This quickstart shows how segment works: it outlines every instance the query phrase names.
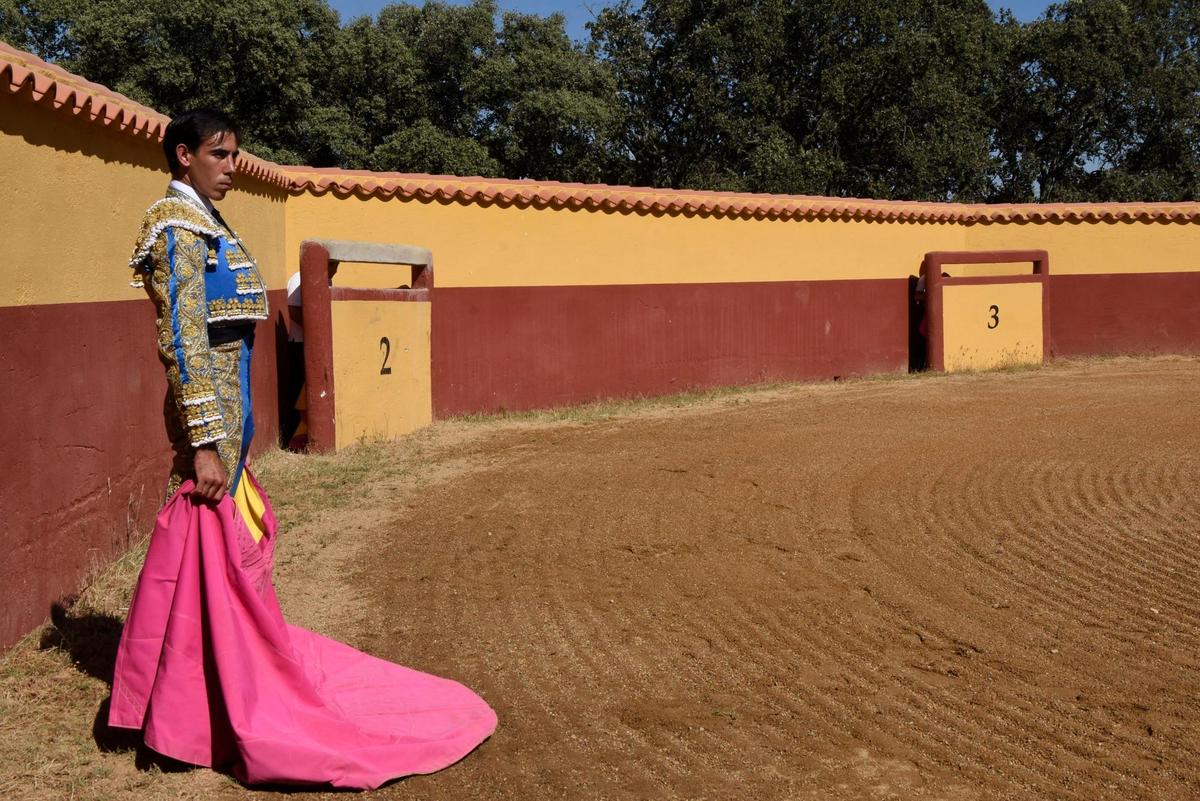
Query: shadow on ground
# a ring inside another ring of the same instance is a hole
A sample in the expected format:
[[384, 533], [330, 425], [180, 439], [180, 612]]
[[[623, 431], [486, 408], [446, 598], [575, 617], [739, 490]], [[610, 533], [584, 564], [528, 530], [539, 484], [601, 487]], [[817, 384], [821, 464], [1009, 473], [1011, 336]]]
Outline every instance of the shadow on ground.
[[[93, 612], [75, 615], [70, 612], [71, 599], [52, 604], [50, 616], [52, 625], [46, 628], [39, 643], [40, 650], [58, 650], [67, 653], [78, 670], [91, 677], [105, 682], [111, 689], [117, 652], [124, 620], [110, 614]], [[107, 724], [111, 697], [101, 702], [94, 719], [92, 733], [97, 746], [101, 752], [124, 752], [135, 751], [135, 766], [144, 771], [154, 769], [164, 772], [181, 772], [193, 769], [191, 765], [160, 755], [144, 745], [140, 731], [111, 727]]]

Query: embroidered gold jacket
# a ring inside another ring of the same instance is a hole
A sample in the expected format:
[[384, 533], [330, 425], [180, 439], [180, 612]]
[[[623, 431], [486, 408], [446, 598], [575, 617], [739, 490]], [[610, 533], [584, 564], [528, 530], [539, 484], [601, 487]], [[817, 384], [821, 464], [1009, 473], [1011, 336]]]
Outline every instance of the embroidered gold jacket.
[[234, 231], [189, 197], [170, 188], [166, 197], [153, 204], [145, 214], [130, 264], [134, 272], [132, 286], [146, 288], [157, 307], [158, 346], [181, 420], [187, 427], [189, 443], [196, 446], [224, 439], [226, 434], [216, 393], [209, 337], [210, 327], [241, 324], [268, 318], [267, 297], [258, 267]]

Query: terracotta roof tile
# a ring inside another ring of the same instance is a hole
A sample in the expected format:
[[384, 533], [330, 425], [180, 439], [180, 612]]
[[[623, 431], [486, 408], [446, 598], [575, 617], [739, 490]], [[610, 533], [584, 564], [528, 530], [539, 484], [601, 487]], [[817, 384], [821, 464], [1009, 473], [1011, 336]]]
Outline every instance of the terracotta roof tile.
[[[323, 169], [283, 166], [243, 153], [238, 167], [242, 172], [302, 194], [413, 199], [428, 202], [597, 210], [609, 212], [665, 215], [704, 215], [766, 219], [853, 219], [900, 222], [986, 224], [1029, 221], [1147, 221], [1200, 222], [1200, 203], [1141, 203], [984, 205], [757, 194], [487, 178]], [[160, 141], [169, 118], [118, 93], [0, 42], [0, 97], [10, 96], [45, 105], [89, 123], [106, 126], [136, 137]]]
[[[48, 106], [61, 113], [69, 114], [85, 122], [112, 128], [128, 135], [154, 141], [161, 141], [169, 118], [119, 93], [41, 60], [35, 56], [0, 42], [0, 97], [9, 96]], [[240, 172], [282, 187], [291, 188], [291, 181], [275, 164], [243, 152], [239, 159], [238, 168]]]
[[656, 188], [540, 181], [375, 172], [286, 166], [279, 168], [292, 178], [294, 193], [410, 199], [465, 204], [488, 204], [615, 211], [641, 214], [708, 215], [762, 219], [858, 219], [879, 221], [983, 224], [1026, 221], [1041, 222], [1157, 221], [1200, 222], [1200, 203], [963, 204], [776, 195], [690, 190], [665, 190]]

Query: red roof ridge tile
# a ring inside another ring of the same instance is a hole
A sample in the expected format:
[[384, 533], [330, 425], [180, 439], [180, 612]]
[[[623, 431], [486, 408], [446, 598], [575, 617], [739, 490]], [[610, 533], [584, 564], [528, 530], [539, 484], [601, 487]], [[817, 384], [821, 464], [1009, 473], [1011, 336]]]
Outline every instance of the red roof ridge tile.
[[827, 218], [917, 222], [955, 222], [969, 224], [988, 224], [1014, 221], [1097, 222], [1108, 220], [1200, 222], [1200, 202], [1025, 203], [990, 204], [789, 195], [686, 189], [674, 190], [652, 187], [427, 174], [284, 166], [279, 168], [292, 179], [294, 192], [319, 195], [327, 193], [409, 198], [463, 203], [531, 205], [552, 208], [576, 208], [658, 214], [711, 215], [765, 219]]
[[[30, 102], [47, 105], [54, 110], [72, 115], [88, 123], [109, 127], [129, 135], [152, 141], [160, 141], [170, 118], [158, 112], [100, 84], [89, 81], [58, 66], [46, 62], [33, 55], [0, 41], [0, 97], [24, 98]], [[291, 181], [276, 164], [243, 151], [238, 162], [239, 171], [271, 184], [291, 189]]]

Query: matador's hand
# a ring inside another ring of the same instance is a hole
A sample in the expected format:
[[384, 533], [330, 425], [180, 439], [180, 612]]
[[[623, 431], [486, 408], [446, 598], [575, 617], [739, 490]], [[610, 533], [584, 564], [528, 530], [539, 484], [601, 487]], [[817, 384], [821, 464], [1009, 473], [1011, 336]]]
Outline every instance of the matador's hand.
[[202, 446], [196, 449], [194, 459], [194, 468], [196, 476], [196, 488], [194, 493], [206, 499], [217, 502], [224, 496], [228, 477], [217, 451], [214, 446]]

